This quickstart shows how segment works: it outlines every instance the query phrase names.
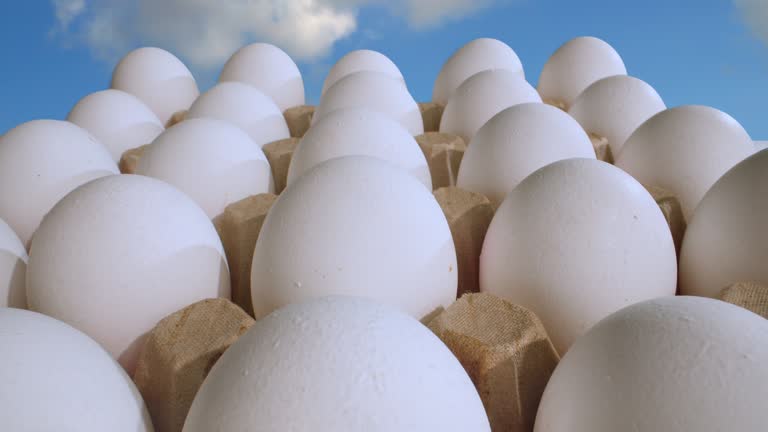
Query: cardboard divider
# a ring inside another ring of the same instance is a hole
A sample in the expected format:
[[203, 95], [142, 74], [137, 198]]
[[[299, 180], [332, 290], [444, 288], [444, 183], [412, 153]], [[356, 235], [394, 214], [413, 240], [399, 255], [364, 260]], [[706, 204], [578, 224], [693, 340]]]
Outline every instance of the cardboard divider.
[[300, 139], [295, 137], [269, 143], [261, 147], [267, 158], [272, 170], [275, 190], [275, 194], [279, 195], [286, 188], [288, 170], [293, 154]]
[[462, 138], [453, 134], [434, 132], [426, 132], [426, 133], [415, 137], [427, 160], [432, 178], [433, 190], [449, 186], [455, 186], [460, 164], [466, 149], [466, 144]]

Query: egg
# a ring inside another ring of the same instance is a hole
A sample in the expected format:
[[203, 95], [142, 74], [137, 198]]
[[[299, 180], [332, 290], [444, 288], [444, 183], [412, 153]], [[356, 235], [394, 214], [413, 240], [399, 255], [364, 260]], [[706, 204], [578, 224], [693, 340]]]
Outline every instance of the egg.
[[538, 81], [537, 90], [545, 102], [555, 105], [567, 110], [579, 95], [583, 91], [593, 83], [603, 78], [616, 75], [627, 75], [627, 70], [621, 57], [612, 46], [599, 38], [587, 36], [573, 38], [559, 47], [544, 64]]
[[252, 85], [273, 99], [282, 112], [290, 108], [305, 104], [305, 93], [303, 80], [300, 72], [295, 62], [281, 49], [268, 43], [254, 43], [241, 48], [231, 56], [225, 64], [219, 78], [219, 82], [237, 81]]
[[768, 150], [762, 150], [734, 166], [712, 186], [698, 205], [688, 226], [682, 244], [680, 258], [680, 291], [685, 294], [712, 297], [718, 297], [723, 289], [738, 282], [760, 282], [768, 284], [768, 231], [765, 225], [768, 215]]
[[458, 87], [449, 100], [444, 110], [440, 124], [439, 131], [443, 133], [450, 133], [462, 137], [466, 142], [470, 142], [476, 132], [489, 120], [496, 114], [504, 109], [521, 103], [534, 102], [541, 102], [541, 98], [533, 87], [516, 73], [508, 70], [499, 69], [485, 71], [475, 74]]
[[395, 64], [385, 55], [379, 52], [365, 49], [351, 51], [343, 56], [330, 70], [324, 82], [321, 93], [323, 94], [334, 84], [349, 74], [360, 71], [373, 71], [382, 73], [406, 83], [401, 72]]
[[686, 220], [690, 220], [693, 211], [706, 192], [723, 174], [737, 163], [754, 153], [754, 145], [750, 137], [741, 125], [729, 115], [714, 108], [695, 105], [685, 105], [664, 110], [650, 118], [632, 133], [615, 159], [615, 164], [633, 176], [644, 185], [659, 187], [675, 195], [680, 202]]
[[426, 158], [415, 139], [401, 124], [381, 113], [363, 108], [337, 110], [325, 117], [308, 130], [295, 149], [288, 170], [287, 180], [288, 186], [308, 170], [320, 163], [333, 158], [351, 155], [366, 155], [390, 161], [409, 172], [417, 178], [431, 191], [432, 181]]
[[52, 430], [92, 432], [108, 431], [123, 432], [153, 432], [153, 427], [142, 397], [129, 377], [104, 349], [83, 333], [57, 320], [35, 312], [11, 308], [0, 308], [0, 345], [4, 348], [0, 359], [0, 416], [0, 431], [37, 431]]
[[131, 94], [120, 90], [108, 89], [90, 94], [79, 101], [68, 114], [67, 120], [85, 129], [107, 148], [115, 162], [119, 162], [124, 152], [152, 142], [165, 128], [153, 111], [139, 99]]
[[67, 193], [90, 180], [119, 173], [117, 165], [107, 149], [85, 130], [69, 122], [54, 120], [34, 120], [20, 125], [9, 131], [0, 139], [0, 216], [15, 232], [25, 246], [29, 247], [32, 236], [46, 213]]
[[319, 431], [465, 431], [490, 432], [489, 422], [475, 387], [456, 357], [432, 332], [415, 319], [387, 306], [358, 298], [333, 296], [287, 306], [260, 320], [229, 348], [214, 366], [196, 396], [183, 428], [183, 432], [264, 430]]
[[0, 308], [6, 307], [19, 308], [26, 308], [26, 294], [25, 281], [26, 267], [28, 259], [27, 251], [16, 234], [1, 218], [0, 220]]
[[574, 101], [567, 112], [588, 132], [594, 136], [605, 139], [610, 147], [612, 155], [618, 155], [628, 137], [642, 124], [652, 116], [666, 109], [665, 103], [655, 90], [647, 83], [637, 78], [625, 75], [616, 75], [598, 80], [585, 89]]
[[768, 140], [762, 140], [764, 141], [756, 140], [755, 139], [754, 143], [756, 151], [759, 151], [768, 148]]
[[474, 136], [462, 158], [457, 178], [457, 187], [482, 194], [496, 205], [500, 204], [508, 194], [525, 178], [538, 169], [558, 160], [573, 158], [595, 158], [595, 153], [589, 138], [579, 124], [571, 117], [560, 109], [541, 103], [523, 103], [505, 109], [490, 119]]
[[253, 141], [260, 146], [290, 137], [290, 132], [285, 119], [280, 109], [272, 99], [253, 86], [237, 82], [227, 82], [218, 84], [200, 96], [191, 106], [187, 115], [186, 119], [203, 118], [211, 118], [227, 121], [247, 132]]
[[762, 432], [768, 422], [768, 413], [761, 405], [768, 393], [768, 320], [739, 307], [718, 300], [680, 296], [650, 300], [622, 309], [603, 320], [575, 343], [556, 368], [543, 394], [536, 418], [534, 432], [694, 431], [703, 432], [728, 431]]
[[453, 93], [465, 80], [479, 72], [495, 69], [504, 69], [513, 72], [521, 78], [525, 78], [523, 67], [520, 60], [515, 51], [502, 41], [491, 38], [479, 38], [469, 42], [452, 54], [442, 67], [434, 84], [432, 96], [432, 102], [447, 104]]
[[630, 304], [658, 297], [675, 295], [677, 275], [676, 253], [671, 234], [665, 219], [654, 199], [640, 184], [618, 168], [599, 160], [574, 158], [551, 163], [528, 176], [507, 196], [494, 215], [483, 244], [480, 259], [480, 291], [493, 294], [531, 310], [541, 319], [559, 353], [565, 353], [573, 341], [601, 319]]
[[399, 80], [379, 72], [365, 71], [352, 73], [341, 79], [329, 89], [322, 97], [311, 120], [312, 126], [325, 116], [334, 111], [345, 108], [365, 108], [382, 113], [399, 122], [414, 136], [424, 133], [422, 114], [418, 105], [406, 88]]
[[111, 353], [129, 373], [133, 372], [138, 354], [145, 336], [162, 318], [201, 299], [229, 296], [230, 284], [227, 263], [221, 242], [213, 225], [202, 209], [183, 193], [162, 181], [139, 175], [117, 175], [94, 180], [74, 190], [65, 197], [47, 214], [33, 240], [26, 275], [29, 308], [65, 322], [89, 335]]
[[355, 295], [374, 299], [395, 306], [420, 319], [442, 307], [447, 307], [456, 299], [458, 279], [455, 248], [447, 221], [434, 196], [418, 179], [394, 164], [370, 156], [352, 155], [329, 160], [318, 165], [297, 179], [276, 200], [265, 219], [256, 244], [252, 262], [251, 279], [252, 298], [255, 315], [258, 319], [284, 305], [314, 297], [335, 294]]
[[211, 219], [223, 213], [226, 206], [252, 195], [274, 192], [274, 185], [270, 165], [262, 149], [242, 130], [228, 123], [218, 120], [205, 118], [187, 120], [169, 129], [158, 137], [143, 153], [139, 161], [135, 174], [149, 176], [171, 184], [194, 200], [206, 213]]
[[122, 58], [115, 68], [112, 75], [111, 88], [124, 91], [133, 94], [143, 101], [157, 116], [163, 125], [167, 124], [175, 113], [186, 110], [199, 95], [197, 84], [189, 69], [176, 57], [168, 51], [154, 47], [143, 47], [132, 51]]

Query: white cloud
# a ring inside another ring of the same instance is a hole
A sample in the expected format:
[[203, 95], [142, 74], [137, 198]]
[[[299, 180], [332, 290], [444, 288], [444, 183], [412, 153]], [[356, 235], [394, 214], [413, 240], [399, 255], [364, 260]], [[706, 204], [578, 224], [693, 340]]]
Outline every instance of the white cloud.
[[753, 33], [765, 43], [768, 44], [768, 0], [734, 0], [734, 2], [740, 11], [743, 18]]
[[98, 55], [112, 60], [132, 47], [140, 45], [153, 45], [166, 48], [181, 56], [192, 66], [209, 69], [220, 66], [233, 52], [246, 43], [257, 40], [276, 44], [298, 60], [309, 61], [324, 57], [337, 41], [354, 33], [358, 29], [357, 16], [360, 8], [376, 6], [390, 9], [396, 16], [403, 16], [412, 27], [419, 28], [434, 26], [447, 19], [457, 18], [487, 6], [496, 0], [262, 0], [53, 0], [57, 22], [57, 27], [86, 44]]

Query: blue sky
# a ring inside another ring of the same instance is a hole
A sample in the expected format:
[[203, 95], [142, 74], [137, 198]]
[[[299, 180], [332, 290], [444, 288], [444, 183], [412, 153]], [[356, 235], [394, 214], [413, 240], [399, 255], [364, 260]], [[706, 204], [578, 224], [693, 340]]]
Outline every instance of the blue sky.
[[[485, 1], [453, 0], [393, 0], [383, 7], [379, 0], [288, 0], [267, 2], [259, 0], [224, 0], [218, 3], [193, 0], [30, 0], [23, 2], [6, 2], [0, 14], [0, 46], [3, 66], [0, 71], [0, 133], [28, 120], [43, 118], [63, 119], [80, 97], [108, 87], [112, 69], [121, 54], [141, 45], [159, 46], [175, 53], [189, 65], [203, 91], [212, 85], [225, 59], [237, 46], [253, 41], [270, 41], [285, 49], [297, 60], [304, 76], [309, 103], [316, 103], [325, 75], [333, 63], [348, 51], [365, 47], [388, 55], [399, 66], [414, 97], [420, 102], [431, 99], [432, 85], [444, 61], [463, 44], [477, 37], [493, 37], [508, 43], [522, 59], [528, 81], [535, 85], [544, 62], [558, 46], [573, 37], [587, 35], [599, 37], [613, 45], [625, 60], [629, 74], [645, 80], [656, 89], [668, 105], [703, 104], [723, 110], [738, 120], [755, 140], [768, 138], [768, 0], [697, 0], [627, 2], [602, 0], [580, 1], [532, 0]], [[167, 25], [177, 16], [185, 17], [178, 26]]]

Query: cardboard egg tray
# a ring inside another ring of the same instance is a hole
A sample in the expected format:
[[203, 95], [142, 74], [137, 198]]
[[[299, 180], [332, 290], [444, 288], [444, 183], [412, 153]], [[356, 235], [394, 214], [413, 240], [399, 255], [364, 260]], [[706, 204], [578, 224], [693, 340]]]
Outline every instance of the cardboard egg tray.
[[[427, 158], [434, 185], [434, 195], [446, 216], [456, 248], [459, 278], [456, 303], [421, 320], [454, 352], [475, 385], [486, 410], [493, 431], [532, 431], [538, 406], [545, 387], [559, 360], [559, 356], [540, 321], [533, 312], [486, 293], [479, 293], [479, 258], [484, 239], [495, 210], [487, 197], [455, 187], [458, 167], [467, 145], [458, 136], [437, 133], [442, 108], [439, 104], [420, 104], [426, 133], [416, 138]], [[191, 305], [165, 318], [148, 334], [133, 378], [147, 405], [157, 432], [181, 432], [188, 411], [197, 391], [210, 370], [225, 350], [255, 323], [251, 302], [250, 269], [257, 239], [265, 218], [277, 197], [273, 194], [259, 194], [229, 205], [213, 222], [221, 238], [229, 265], [232, 285], [231, 299], [208, 299]], [[264, 145], [264, 151], [272, 167], [277, 194], [283, 190], [291, 157], [299, 139], [308, 128], [314, 107], [302, 106], [285, 112], [293, 138]], [[742, 306], [768, 318], [768, 288], [749, 282], [736, 284], [723, 290], [721, 299]], [[647, 187], [661, 209], [668, 223], [678, 253], [686, 225], [679, 202], [673, 195], [659, 188]], [[144, 146], [124, 153], [119, 166], [124, 173], [133, 173]], [[602, 150], [598, 142], [595, 146], [597, 155]], [[182, 121], [182, 113], [174, 119]]]

